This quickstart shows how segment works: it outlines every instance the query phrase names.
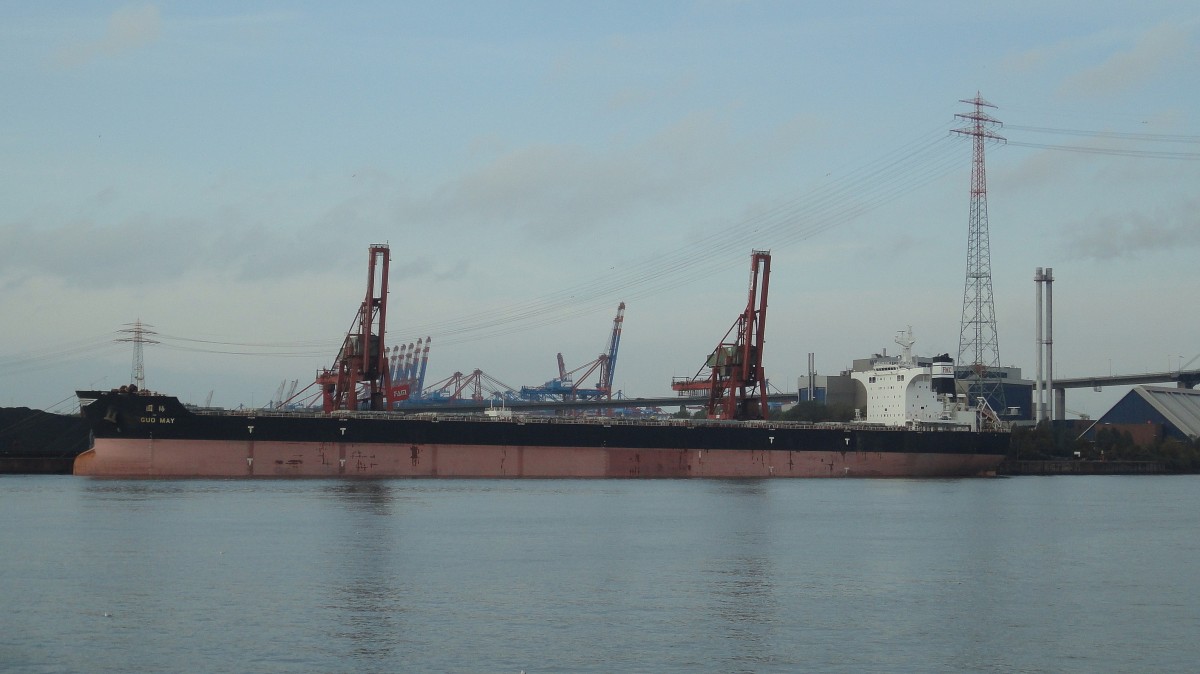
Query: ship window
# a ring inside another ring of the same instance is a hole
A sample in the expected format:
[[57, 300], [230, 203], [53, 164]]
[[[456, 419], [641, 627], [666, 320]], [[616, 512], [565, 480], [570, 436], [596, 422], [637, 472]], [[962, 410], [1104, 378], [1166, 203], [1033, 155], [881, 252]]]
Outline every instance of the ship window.
[[872, 377], [869, 377], [869, 383], [875, 383], [876, 379], [874, 376], [870, 376]]
[[904, 381], [905, 377], [904, 375], [898, 375], [898, 381]]

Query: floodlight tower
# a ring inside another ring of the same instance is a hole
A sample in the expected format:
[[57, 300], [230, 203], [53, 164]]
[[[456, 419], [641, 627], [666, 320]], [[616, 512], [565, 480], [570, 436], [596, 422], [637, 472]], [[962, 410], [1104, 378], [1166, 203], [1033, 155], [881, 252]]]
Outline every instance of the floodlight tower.
[[1002, 143], [1006, 140], [992, 129], [1003, 125], [982, 109], [997, 107], [982, 99], [978, 92], [976, 97], [959, 101], [973, 106], [973, 111], [954, 115], [967, 124], [951, 132], [973, 138], [973, 156], [970, 193], [970, 211], [965, 286], [957, 364], [961, 366], [969, 364], [968, 391], [972, 399], [983, 399], [997, 411], [1005, 409], [1004, 390], [1000, 379], [993, 373], [999, 370], [998, 338], [993, 300], [986, 190], [985, 143], [990, 140]]

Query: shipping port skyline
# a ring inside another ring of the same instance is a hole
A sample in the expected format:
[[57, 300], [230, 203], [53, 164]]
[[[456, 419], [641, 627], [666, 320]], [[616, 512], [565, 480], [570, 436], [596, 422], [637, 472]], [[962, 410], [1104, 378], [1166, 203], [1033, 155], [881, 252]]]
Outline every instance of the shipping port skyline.
[[[745, 297], [745, 257], [753, 248], [773, 251], [771, 314], [763, 363], [774, 386], [791, 391], [815, 352], [818, 373], [834, 374], [891, 345], [896, 332], [912, 325], [919, 355], [958, 351], [967, 240], [971, 144], [953, 136], [963, 99], [979, 94], [995, 105], [1005, 142], [987, 147], [991, 257], [1000, 365], [1034, 370], [1034, 268], [1055, 268], [1055, 379], [1187, 369], [1200, 352], [1200, 318], [1188, 308], [1198, 236], [1200, 93], [1179, 84], [1196, 71], [1200, 16], [1189, 2], [1150, 2], [1134, 9], [1112, 2], [1083, 17], [1069, 7], [978, 8], [950, 15], [929, 7], [866, 20], [853, 8], [668, 4], [600, 17], [580, 8], [540, 7], [536, 23], [521, 12], [484, 8], [465, 18], [446, 9], [378, 6], [357, 15], [304, 4], [287, 13], [248, 13], [240, 7], [103, 6], [7, 16], [5, 87], [13, 94], [2, 164], [10, 188], [0, 195], [0, 312], [0, 403], [51, 408], [81, 387], [120, 386], [131, 375], [129, 345], [112, 341], [137, 319], [159, 332], [145, 359], [147, 385], [198, 403], [263, 405], [283, 381], [306, 380], [331, 361], [360, 294], [362, 248], [383, 241], [393, 250], [391, 345], [432, 337], [428, 381], [479, 369], [515, 388], [555, 378], [561, 352], [569, 370], [602, 354], [618, 302], [628, 303], [614, 388], [636, 397], [667, 394], [672, 378], [694, 374]], [[1102, 414], [1123, 389], [1070, 393], [1067, 413]]]

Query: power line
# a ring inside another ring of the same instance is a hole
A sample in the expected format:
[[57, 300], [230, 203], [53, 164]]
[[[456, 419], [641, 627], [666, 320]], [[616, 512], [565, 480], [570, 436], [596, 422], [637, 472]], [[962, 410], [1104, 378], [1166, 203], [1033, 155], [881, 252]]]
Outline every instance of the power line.
[[782, 248], [841, 225], [944, 176], [959, 167], [960, 145], [947, 142], [948, 123], [865, 165], [699, 239], [694, 240], [669, 253], [649, 255], [624, 268], [525, 302], [448, 320], [406, 326], [412, 334], [439, 334], [439, 344], [457, 344], [528, 330], [566, 321], [605, 308], [618, 299], [632, 300], [674, 289], [743, 263], [742, 255], [747, 247]]
[[[606, 273], [525, 301], [460, 316], [401, 327], [407, 335], [439, 335], [439, 345], [454, 345], [528, 331], [609, 310], [619, 300], [634, 301], [674, 290], [744, 264], [743, 255], [748, 247], [783, 249], [845, 224], [961, 169], [964, 148], [945, 132], [954, 124], [950, 120], [888, 152], [844, 172], [831, 172], [815, 185], [665, 253], [649, 254]], [[261, 342], [203, 339], [159, 333], [163, 348], [194, 353], [287, 358], [327, 357], [337, 349], [341, 339], [294, 342]], [[1007, 125], [1009, 131], [1093, 138], [1139, 143], [1199, 143], [1200, 135], [1128, 133], [1037, 126]], [[1200, 152], [1181, 152], [1127, 148], [1099, 148], [1047, 143], [1034, 143], [1009, 139], [1008, 145], [1026, 148], [1154, 159], [1200, 160]], [[83, 344], [23, 354], [0, 360], [0, 372], [11, 373], [47, 367], [72, 354], [89, 355], [104, 345]]]
[[183, 346], [174, 344], [162, 343], [161, 346], [167, 350], [200, 353], [230, 355], [243, 355], [273, 358], [298, 358], [327, 357], [331, 355], [332, 349], [280, 352], [282, 351], [239, 350]]
[[1114, 148], [1100, 148], [1092, 147], [1022, 142], [1009, 140], [1008, 145], [1020, 147], [1079, 153], [1157, 159], [1166, 159], [1192, 161], [1200, 160], [1200, 152], [1180, 152], [1154, 151]]
[[1006, 125], [1004, 129], [1011, 130], [1051, 134], [1140, 141], [1147, 142], [1162, 142], [1200, 144], [1200, 136], [1194, 135], [1137, 133], [1072, 129], [1017, 125]]
[[227, 341], [184, 337], [162, 333], [157, 335], [161, 339], [182, 342], [228, 346], [275, 348], [282, 348], [286, 349], [297, 348], [325, 347], [330, 344], [330, 340], [313, 340], [297, 342], [249, 342]]

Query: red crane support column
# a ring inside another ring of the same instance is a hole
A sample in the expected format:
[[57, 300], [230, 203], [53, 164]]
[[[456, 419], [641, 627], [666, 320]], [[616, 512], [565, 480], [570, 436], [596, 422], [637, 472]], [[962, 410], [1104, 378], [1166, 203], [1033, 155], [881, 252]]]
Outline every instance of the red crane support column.
[[361, 401], [365, 401], [369, 409], [376, 410], [388, 409], [390, 395], [386, 382], [388, 378], [387, 354], [384, 342], [390, 254], [387, 244], [375, 244], [370, 247], [367, 290], [365, 298], [360, 307], [354, 327], [347, 335], [334, 367], [317, 376], [324, 390], [326, 411], [341, 409], [358, 409]]

